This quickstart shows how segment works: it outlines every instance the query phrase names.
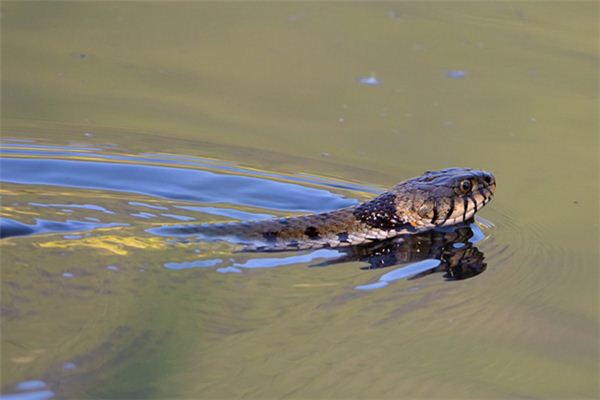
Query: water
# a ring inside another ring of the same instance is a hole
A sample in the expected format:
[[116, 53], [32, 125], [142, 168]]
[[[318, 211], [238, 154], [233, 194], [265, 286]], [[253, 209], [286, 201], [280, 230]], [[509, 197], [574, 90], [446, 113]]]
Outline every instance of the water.
[[[0, 393], [9, 398], [385, 398], [598, 397], [598, 77], [598, 6], [593, 3], [409, 3], [350, 4], [88, 3], [6, 3], [2, 3], [2, 242], [2, 378]], [[498, 181], [497, 195], [472, 224], [453, 231], [429, 233], [401, 243], [389, 242], [347, 250], [326, 249], [278, 253], [240, 253], [232, 243], [155, 235], [165, 225], [259, 219], [330, 210], [370, 198], [401, 180], [450, 165], [492, 170]]]

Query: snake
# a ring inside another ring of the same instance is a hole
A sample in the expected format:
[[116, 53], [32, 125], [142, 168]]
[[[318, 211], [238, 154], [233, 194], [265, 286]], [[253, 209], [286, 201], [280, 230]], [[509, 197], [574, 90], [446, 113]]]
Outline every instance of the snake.
[[467, 222], [482, 208], [491, 201], [496, 189], [496, 180], [493, 174], [486, 171], [467, 168], [447, 168], [434, 171], [427, 171], [422, 175], [401, 182], [374, 198], [358, 204], [322, 213], [254, 221], [181, 225], [162, 228], [162, 234], [196, 235], [201, 238], [229, 240], [244, 245], [244, 249], [261, 251], [298, 250], [320, 248], [335, 248], [360, 245], [402, 236], [415, 234]]

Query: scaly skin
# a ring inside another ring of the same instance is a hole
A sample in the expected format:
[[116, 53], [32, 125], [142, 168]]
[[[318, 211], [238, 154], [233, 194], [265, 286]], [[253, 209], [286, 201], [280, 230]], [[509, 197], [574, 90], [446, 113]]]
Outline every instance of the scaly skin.
[[451, 168], [438, 171], [428, 171], [424, 175], [407, 180], [396, 185], [389, 191], [361, 204], [325, 213], [261, 221], [181, 226], [166, 228], [162, 232], [182, 235], [199, 235], [206, 238], [216, 238], [231, 239], [243, 244], [250, 250], [288, 250], [327, 247], [339, 247], [363, 244], [399, 236], [427, 231], [438, 227], [455, 225], [466, 221], [473, 217], [475, 213], [490, 201], [495, 192], [496, 184], [494, 176], [489, 172], [462, 168]]

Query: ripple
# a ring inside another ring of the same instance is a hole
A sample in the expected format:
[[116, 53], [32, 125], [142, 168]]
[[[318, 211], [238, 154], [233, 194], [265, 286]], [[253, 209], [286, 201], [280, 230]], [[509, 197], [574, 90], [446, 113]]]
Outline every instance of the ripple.
[[153, 209], [162, 210], [168, 210], [168, 207], [166, 207], [139, 202], [129, 201], [128, 204], [132, 206], [140, 207], [144, 207]]
[[296, 176], [239, 167], [230, 162], [194, 156], [189, 156], [158, 153], [128, 154], [115, 154], [104, 152], [102, 148], [88, 148], [64, 146], [36, 145], [11, 144], [3, 141], [0, 148], [0, 154], [12, 157], [19, 157], [49, 159], [66, 159], [102, 161], [107, 163], [173, 166], [177, 168], [187, 168], [191, 167], [214, 171], [259, 177], [341, 189], [345, 190], [372, 193], [379, 193], [379, 191], [368, 186], [300, 173]]
[[138, 213], [131, 213], [130, 215], [137, 218], [149, 219], [158, 217], [154, 214], [145, 212], [142, 212]]
[[1, 160], [3, 182], [36, 185], [46, 185], [136, 193], [166, 199], [211, 203], [232, 203], [246, 206], [266, 208], [283, 211], [310, 212], [320, 212], [356, 204], [356, 200], [347, 199], [323, 189], [318, 189], [292, 184], [251, 177], [220, 174], [204, 171], [178, 168], [94, 162], [11, 158]]
[[196, 220], [196, 218], [188, 216], [175, 214], [161, 213], [160, 215], [164, 217], [174, 219], [179, 221], [183, 221], [187, 222]]
[[[351, 193], [339, 194], [340, 189], [364, 192], [378, 192], [372, 188], [330, 179], [305, 175], [289, 176], [238, 167], [230, 163], [193, 157], [150, 154], [134, 155], [105, 153], [99, 148], [32, 145], [4, 143], [0, 160], [2, 182], [18, 185], [45, 186], [110, 192], [133, 193], [150, 197], [150, 201], [127, 201], [128, 206], [140, 208], [139, 212], [120, 213], [118, 204], [114, 206], [64, 201], [50, 202], [30, 201], [27, 205], [34, 208], [57, 208], [57, 214], [72, 213], [76, 210], [93, 211], [123, 217], [124, 221], [105, 223], [91, 216], [83, 216], [82, 220], [54, 221], [50, 218], [38, 218], [34, 224], [17, 220], [22, 216], [34, 214], [25, 210], [20, 206], [7, 218], [2, 220], [2, 237], [30, 235], [44, 233], [83, 231], [116, 226], [126, 226], [129, 219], [148, 220], [163, 217], [185, 222], [196, 220], [195, 216], [169, 212], [158, 214], [144, 210], [168, 210], [172, 208], [243, 221], [270, 218], [282, 212], [316, 213], [349, 206], [358, 202]], [[156, 204], [156, 201], [187, 202], [193, 204]], [[59, 197], [62, 193], [58, 189], [55, 193]]]
[[8, 218], [2, 218], [0, 221], [0, 238], [4, 238], [16, 236], [20, 236], [43, 233], [47, 233], [66, 232], [91, 230], [101, 228], [106, 228], [122, 226], [128, 226], [128, 224], [122, 223], [99, 223], [74, 220], [67, 220], [63, 222], [36, 218], [34, 224], [27, 224]]
[[[449, 297], [446, 308], [440, 309], [440, 313], [446, 312], [459, 313], [471, 321], [471, 330], [488, 332], [499, 337], [528, 329], [539, 324], [558, 327], [566, 319], [574, 316], [563, 315], [561, 295], [572, 296], [567, 291], [576, 284], [581, 285], [581, 273], [589, 274], [589, 266], [583, 261], [584, 256], [568, 251], [558, 243], [551, 243], [544, 239], [552, 236], [541, 226], [532, 222], [525, 223], [512, 216], [517, 213], [510, 209], [500, 209], [493, 207], [485, 210], [493, 222], [477, 220], [486, 236], [478, 245], [484, 253], [488, 268], [481, 283], [461, 292], [461, 297]], [[529, 320], [536, 314], [537, 321]], [[581, 323], [582, 319], [574, 319], [577, 323]], [[501, 309], [503, 312], [488, 312]]]
[[[41, 207], [72, 208], [85, 209], [89, 210], [98, 211], [108, 214], [115, 214], [115, 212], [107, 209], [103, 207], [91, 204], [49, 204], [33, 202], [27, 203], [31, 206]], [[64, 211], [66, 210], [61, 210]]]
[[271, 214], [257, 213], [253, 213], [227, 208], [204, 207], [194, 206], [174, 206], [177, 208], [193, 211], [203, 212], [202, 213], [225, 217], [243, 221], [247, 221], [265, 219], [272, 218], [276, 215]]

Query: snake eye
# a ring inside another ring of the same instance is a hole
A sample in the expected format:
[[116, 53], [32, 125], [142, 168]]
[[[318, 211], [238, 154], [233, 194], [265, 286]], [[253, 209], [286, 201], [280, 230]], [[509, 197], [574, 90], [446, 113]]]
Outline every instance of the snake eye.
[[459, 184], [459, 188], [463, 193], [467, 193], [471, 190], [472, 186], [472, 184], [470, 180], [462, 180]]

